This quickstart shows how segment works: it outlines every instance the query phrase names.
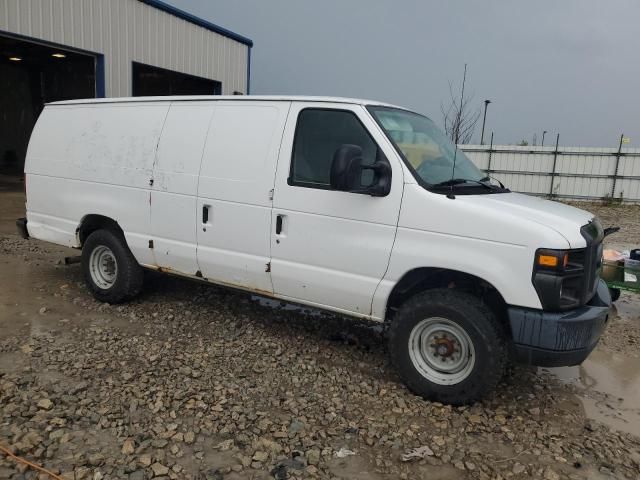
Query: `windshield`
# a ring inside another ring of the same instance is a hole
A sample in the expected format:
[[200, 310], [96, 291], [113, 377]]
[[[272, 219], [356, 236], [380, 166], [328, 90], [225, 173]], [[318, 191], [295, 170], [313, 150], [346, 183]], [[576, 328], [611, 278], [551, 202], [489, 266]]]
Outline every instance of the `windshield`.
[[[433, 185], [453, 179], [468, 180], [474, 182], [482, 180], [486, 177], [468, 158], [460, 149], [456, 149], [455, 144], [427, 117], [411, 112], [394, 108], [370, 106], [369, 110], [388, 136], [400, 151], [420, 179], [426, 184]], [[452, 170], [455, 156], [455, 171]]]

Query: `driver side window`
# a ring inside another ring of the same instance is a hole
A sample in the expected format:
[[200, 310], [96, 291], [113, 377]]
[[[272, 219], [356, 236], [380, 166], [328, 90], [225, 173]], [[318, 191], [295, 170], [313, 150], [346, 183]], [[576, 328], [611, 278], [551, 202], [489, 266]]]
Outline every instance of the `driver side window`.
[[[381, 154], [377, 146], [361, 122], [353, 112], [342, 110], [319, 109], [309, 108], [301, 111], [298, 116], [294, 142], [291, 167], [288, 184], [313, 188], [330, 189], [330, 172], [334, 153], [344, 144], [356, 145], [362, 148], [362, 165], [372, 165]], [[362, 184], [365, 185], [372, 182], [373, 175], [371, 169], [363, 170]]]

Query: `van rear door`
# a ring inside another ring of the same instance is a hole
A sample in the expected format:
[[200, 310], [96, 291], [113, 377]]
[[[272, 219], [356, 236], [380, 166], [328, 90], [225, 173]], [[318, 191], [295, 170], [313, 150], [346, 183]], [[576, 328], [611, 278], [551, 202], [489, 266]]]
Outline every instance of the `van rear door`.
[[[277, 169], [272, 226], [272, 251], [271, 272], [275, 296], [356, 315], [370, 316], [373, 296], [387, 268], [396, 232], [403, 187], [402, 167], [394, 150], [365, 109], [360, 104], [292, 103], [287, 123]], [[343, 144], [357, 145], [362, 148], [363, 166], [386, 158], [392, 170], [391, 191], [385, 197], [374, 197], [367, 194], [330, 190], [329, 174], [334, 153]]]
[[277, 159], [287, 114], [290, 102], [264, 101], [216, 101], [203, 156], [198, 187], [197, 217], [198, 263], [203, 277], [212, 281], [272, 295], [273, 290], [269, 273], [272, 194]]

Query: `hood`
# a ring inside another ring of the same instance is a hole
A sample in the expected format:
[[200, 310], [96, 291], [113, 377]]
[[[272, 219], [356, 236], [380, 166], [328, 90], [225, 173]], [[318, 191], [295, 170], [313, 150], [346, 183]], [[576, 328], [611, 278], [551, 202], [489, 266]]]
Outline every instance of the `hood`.
[[[473, 198], [474, 202], [481, 203], [486, 202], [488, 206], [496, 208], [507, 215], [512, 215], [527, 219], [553, 229], [563, 236], [569, 243], [572, 248], [580, 248], [586, 246], [586, 242], [579, 229], [593, 219], [594, 215], [586, 211], [562, 203], [546, 200], [539, 197], [510, 192], [510, 193], [483, 195], [475, 195], [466, 198]], [[461, 196], [457, 198], [465, 198]]]

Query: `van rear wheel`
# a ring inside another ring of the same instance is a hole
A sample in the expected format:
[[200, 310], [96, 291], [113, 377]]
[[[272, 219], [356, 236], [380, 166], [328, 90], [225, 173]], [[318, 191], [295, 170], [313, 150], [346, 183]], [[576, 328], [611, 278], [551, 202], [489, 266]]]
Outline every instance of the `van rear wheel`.
[[143, 280], [143, 270], [135, 259], [127, 246], [123, 236], [108, 230], [97, 230], [90, 234], [84, 243], [82, 253], [82, 266], [86, 284], [96, 299], [103, 302], [112, 303], [121, 303], [134, 297], [141, 291]]
[[449, 289], [434, 289], [417, 294], [402, 305], [389, 328], [389, 349], [392, 361], [407, 386], [415, 393], [427, 399], [455, 405], [466, 404], [478, 400], [497, 386], [503, 375], [507, 360], [507, 351], [504, 329], [490, 309], [478, 298], [468, 293]]

